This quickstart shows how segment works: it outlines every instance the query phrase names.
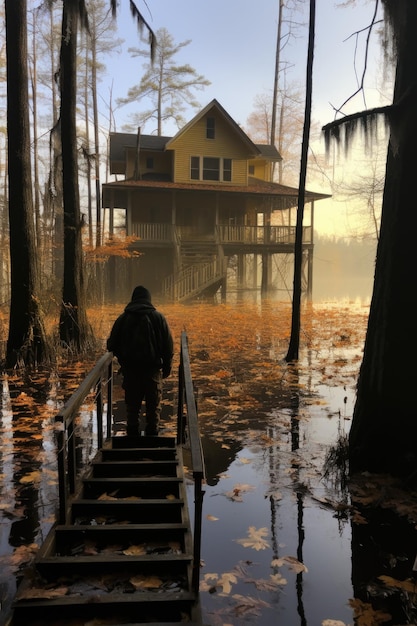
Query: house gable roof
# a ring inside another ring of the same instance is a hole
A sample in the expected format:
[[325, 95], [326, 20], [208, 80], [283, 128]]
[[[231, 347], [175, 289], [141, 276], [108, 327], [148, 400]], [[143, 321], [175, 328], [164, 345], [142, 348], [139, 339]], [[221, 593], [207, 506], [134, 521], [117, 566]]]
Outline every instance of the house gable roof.
[[258, 149], [260, 150], [261, 156], [270, 161], [283, 161], [282, 157], [274, 145], [268, 144], [255, 144]]
[[222, 117], [232, 130], [245, 145], [247, 150], [255, 157], [261, 155], [261, 151], [257, 145], [252, 142], [252, 141], [241, 128], [220, 104], [216, 99], [214, 99], [205, 107], [192, 119], [173, 137], [166, 143], [166, 149], [173, 148], [176, 141], [184, 135], [193, 126], [210, 112], [214, 109]]
[[[201, 119], [214, 108], [230, 127], [233, 131], [245, 145], [254, 158], [264, 158], [270, 161], [281, 161], [282, 158], [275, 146], [268, 144], [255, 144], [220, 104], [216, 99], [214, 99], [205, 107], [191, 120], [173, 137], [140, 134], [140, 149], [152, 152], [163, 152], [168, 149], [172, 149], [174, 142], [189, 130], [195, 123]], [[127, 149], [135, 149], [137, 145], [138, 135], [134, 133], [128, 133], [110, 132], [110, 159], [111, 163], [117, 162], [122, 163], [125, 161]]]

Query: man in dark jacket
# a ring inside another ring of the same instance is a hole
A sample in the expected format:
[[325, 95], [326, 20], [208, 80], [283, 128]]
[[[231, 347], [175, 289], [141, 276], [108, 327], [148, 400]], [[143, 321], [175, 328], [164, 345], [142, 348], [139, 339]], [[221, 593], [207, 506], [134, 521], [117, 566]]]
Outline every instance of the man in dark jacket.
[[145, 434], [150, 436], [158, 434], [161, 408], [162, 384], [162, 378], [168, 377], [171, 371], [173, 354], [173, 339], [167, 322], [164, 316], [152, 305], [150, 292], [144, 286], [137, 286], [133, 291], [131, 300], [121, 315], [116, 319], [107, 342], [107, 349], [115, 354], [120, 364], [123, 377], [123, 385], [127, 415], [127, 436], [139, 436], [139, 421], [142, 402], [145, 399], [146, 409], [146, 423]]

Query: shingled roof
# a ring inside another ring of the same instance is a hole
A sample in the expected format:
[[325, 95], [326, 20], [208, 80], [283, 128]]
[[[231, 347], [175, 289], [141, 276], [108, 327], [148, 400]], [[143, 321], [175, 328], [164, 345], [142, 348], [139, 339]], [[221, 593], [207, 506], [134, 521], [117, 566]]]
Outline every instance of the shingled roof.
[[[220, 186], [208, 183], [178, 183], [163, 181], [137, 180], [123, 180], [115, 182], [107, 183], [103, 185], [103, 199], [105, 203], [106, 192], [113, 190], [120, 191], [125, 189], [173, 191], [175, 190], [195, 192], [209, 192], [225, 194], [263, 196], [274, 197], [275, 208], [281, 209], [285, 209], [297, 206], [298, 202], [298, 189], [277, 183], [262, 181], [258, 179], [250, 177], [247, 186], [224, 185]], [[327, 194], [305, 191], [305, 202], [332, 197]]]

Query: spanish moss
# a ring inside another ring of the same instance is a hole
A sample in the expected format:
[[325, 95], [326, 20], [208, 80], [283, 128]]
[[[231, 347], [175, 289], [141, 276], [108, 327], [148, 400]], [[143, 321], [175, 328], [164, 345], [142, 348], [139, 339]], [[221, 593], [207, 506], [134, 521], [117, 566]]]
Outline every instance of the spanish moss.
[[355, 138], [359, 135], [364, 138], [366, 152], [372, 151], [372, 147], [378, 138], [380, 126], [380, 120], [382, 119], [386, 133], [389, 123], [391, 106], [385, 106], [359, 112], [334, 121], [326, 125], [322, 129], [324, 133], [326, 154], [329, 155], [332, 140], [334, 140], [338, 146], [342, 146], [347, 156]]

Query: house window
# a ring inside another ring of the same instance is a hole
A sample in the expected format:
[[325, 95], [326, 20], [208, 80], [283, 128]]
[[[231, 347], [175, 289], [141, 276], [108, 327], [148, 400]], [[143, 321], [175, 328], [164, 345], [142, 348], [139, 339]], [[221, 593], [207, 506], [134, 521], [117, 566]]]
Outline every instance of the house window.
[[191, 180], [222, 181], [231, 182], [232, 178], [232, 159], [228, 158], [208, 157], [202, 157], [192, 156], [190, 163], [190, 176]]
[[199, 180], [200, 178], [200, 157], [191, 157], [191, 169], [190, 176], [192, 180]]
[[232, 178], [232, 160], [228, 158], [224, 158], [226, 159], [223, 159], [223, 181], [230, 182], [231, 182]]
[[154, 159], [151, 157], [150, 157], [146, 159], [146, 168], [149, 169], [154, 169]]
[[211, 117], [207, 117], [206, 120], [206, 138], [209, 139], [214, 139], [215, 137], [215, 118]]
[[255, 173], [255, 166], [253, 165], [249, 165], [248, 170], [249, 175], [253, 176]]
[[203, 157], [203, 180], [209, 180], [220, 181], [220, 159], [213, 157]]

